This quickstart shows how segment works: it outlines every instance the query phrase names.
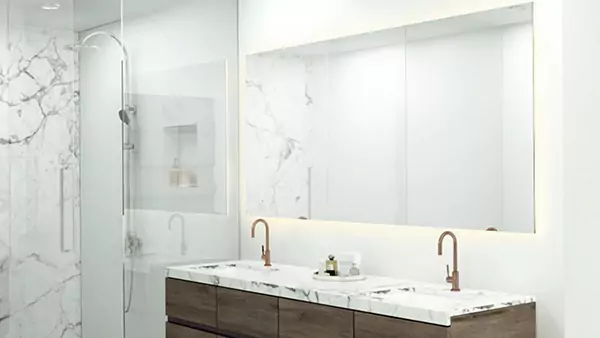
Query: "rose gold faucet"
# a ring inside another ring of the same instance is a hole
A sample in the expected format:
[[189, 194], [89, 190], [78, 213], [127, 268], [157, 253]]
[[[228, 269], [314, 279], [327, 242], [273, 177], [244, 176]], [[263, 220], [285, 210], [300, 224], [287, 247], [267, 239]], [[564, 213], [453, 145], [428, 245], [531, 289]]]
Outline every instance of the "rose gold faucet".
[[251, 233], [252, 238], [255, 238], [255, 234], [256, 226], [260, 223], [264, 224], [266, 231], [266, 251], [264, 244], [262, 247], [262, 252], [261, 259], [265, 262], [264, 266], [266, 267], [270, 267], [271, 266], [271, 262], [270, 239], [269, 224], [263, 219], [258, 219], [252, 224], [252, 228]]
[[446, 236], [450, 236], [453, 240], [453, 269], [451, 277], [450, 275], [449, 266], [446, 266], [447, 273], [446, 282], [452, 284], [452, 288], [451, 291], [455, 292], [459, 292], [460, 290], [458, 264], [458, 246], [457, 239], [454, 233], [450, 231], [445, 231], [447, 232], [442, 233], [438, 241], [438, 255], [441, 256], [443, 255], [443, 242]]

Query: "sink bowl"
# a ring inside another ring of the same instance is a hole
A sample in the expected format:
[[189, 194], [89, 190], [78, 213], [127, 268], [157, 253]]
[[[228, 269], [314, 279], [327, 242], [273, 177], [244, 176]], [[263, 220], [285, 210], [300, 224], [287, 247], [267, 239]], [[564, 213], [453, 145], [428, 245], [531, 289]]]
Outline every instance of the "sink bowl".
[[208, 264], [195, 267], [194, 269], [199, 270], [213, 271], [222, 273], [237, 271], [270, 272], [275, 272], [280, 270], [278, 268], [270, 267], [265, 267], [263, 262], [232, 262], [230, 263]]
[[438, 285], [430, 285], [424, 284], [419, 286], [407, 285], [397, 286], [389, 288], [383, 288], [369, 292], [368, 295], [390, 296], [411, 293], [422, 295], [427, 295], [450, 298], [454, 298], [477, 297], [483, 295], [483, 291], [465, 290], [458, 292], [452, 292], [450, 286], [446, 287]]
[[414, 304], [428, 304], [430, 308], [451, 309], [459, 309], [462, 307], [486, 309], [494, 304], [488, 304], [489, 300], [489, 296], [484, 291], [470, 290], [458, 292], [451, 292], [450, 286], [421, 284], [417, 286], [408, 285], [389, 288], [384, 288], [366, 293], [363, 295], [384, 301], [388, 301], [396, 303], [405, 303], [410, 302]]

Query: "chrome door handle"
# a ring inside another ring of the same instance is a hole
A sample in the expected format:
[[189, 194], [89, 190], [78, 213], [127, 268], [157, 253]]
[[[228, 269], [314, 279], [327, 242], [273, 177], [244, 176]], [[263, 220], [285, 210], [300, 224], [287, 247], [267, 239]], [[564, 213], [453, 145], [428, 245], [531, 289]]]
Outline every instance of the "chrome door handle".
[[[75, 230], [73, 229], [68, 233], [66, 228], [65, 209], [65, 174], [68, 169], [67, 167], [61, 166], [59, 169], [59, 211], [60, 233], [60, 249], [62, 253], [67, 253], [73, 251], [74, 244], [75, 238]], [[67, 243], [67, 235], [73, 242], [71, 243]], [[70, 226], [75, 226], [74, 223]], [[75, 222], [74, 217], [73, 222]]]
[[65, 200], [64, 191], [64, 184], [65, 168], [61, 166], [59, 170], [59, 211], [60, 233], [60, 248], [61, 252], [69, 252], [64, 248], [66, 247], [65, 242], [65, 223], [64, 198]]

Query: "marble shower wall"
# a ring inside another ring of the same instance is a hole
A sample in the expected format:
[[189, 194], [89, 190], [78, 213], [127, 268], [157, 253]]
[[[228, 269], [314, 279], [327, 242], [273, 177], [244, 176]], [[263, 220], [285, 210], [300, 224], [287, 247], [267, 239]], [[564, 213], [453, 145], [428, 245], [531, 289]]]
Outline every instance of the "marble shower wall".
[[0, 281], [0, 338], [81, 337], [79, 227], [79, 132], [76, 54], [71, 47], [75, 41], [75, 34], [69, 31], [13, 27], [7, 37], [0, 38]]

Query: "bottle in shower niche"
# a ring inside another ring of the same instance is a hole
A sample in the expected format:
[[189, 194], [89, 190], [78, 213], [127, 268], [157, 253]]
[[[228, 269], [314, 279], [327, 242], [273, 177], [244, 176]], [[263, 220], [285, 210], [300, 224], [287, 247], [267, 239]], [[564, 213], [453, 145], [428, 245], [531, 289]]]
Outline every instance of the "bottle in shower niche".
[[169, 183], [171, 187], [178, 187], [180, 186], [180, 182], [181, 170], [178, 157], [177, 159], [176, 157], [173, 162], [173, 165], [169, 171]]

